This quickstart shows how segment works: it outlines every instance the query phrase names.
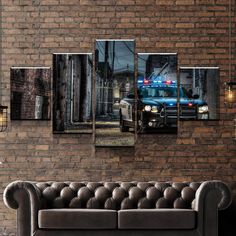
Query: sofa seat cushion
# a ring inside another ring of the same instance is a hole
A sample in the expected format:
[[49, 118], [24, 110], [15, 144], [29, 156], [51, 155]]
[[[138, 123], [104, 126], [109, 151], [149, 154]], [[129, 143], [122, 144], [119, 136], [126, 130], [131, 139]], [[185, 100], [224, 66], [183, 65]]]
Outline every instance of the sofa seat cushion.
[[38, 221], [39, 228], [44, 229], [113, 229], [117, 228], [117, 211], [113, 210], [88, 209], [87, 209], [47, 209], [43, 210], [39, 210]]
[[195, 228], [196, 224], [196, 213], [194, 210], [184, 209], [131, 209], [129, 210], [122, 210], [118, 211], [118, 228], [123, 229], [191, 229]]

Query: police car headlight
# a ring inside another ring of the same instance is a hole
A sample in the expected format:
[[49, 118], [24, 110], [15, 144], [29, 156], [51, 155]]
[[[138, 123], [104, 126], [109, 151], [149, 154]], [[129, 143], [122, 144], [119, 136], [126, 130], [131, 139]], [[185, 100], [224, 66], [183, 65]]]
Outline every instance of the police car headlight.
[[198, 113], [204, 113], [208, 112], [208, 106], [206, 105], [202, 106], [199, 106], [198, 109]]
[[144, 108], [145, 111], [150, 112], [152, 108], [150, 105], [146, 105]]
[[156, 106], [152, 106], [151, 112], [155, 113], [158, 112], [158, 107]]

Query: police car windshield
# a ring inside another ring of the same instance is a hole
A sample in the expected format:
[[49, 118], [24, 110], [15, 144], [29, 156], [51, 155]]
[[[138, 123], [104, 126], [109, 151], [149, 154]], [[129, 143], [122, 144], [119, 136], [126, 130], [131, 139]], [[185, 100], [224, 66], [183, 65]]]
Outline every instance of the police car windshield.
[[[139, 91], [140, 97], [144, 98], [159, 97], [170, 97], [177, 98], [177, 89], [176, 85], [175, 87], [165, 86], [167, 87], [143, 87], [139, 89]], [[184, 97], [186, 98], [188, 97], [183, 88], [180, 88], [180, 97]]]
[[175, 87], [145, 87], [140, 89], [140, 93], [141, 97], [145, 98], [156, 97], [177, 97], [177, 88]]

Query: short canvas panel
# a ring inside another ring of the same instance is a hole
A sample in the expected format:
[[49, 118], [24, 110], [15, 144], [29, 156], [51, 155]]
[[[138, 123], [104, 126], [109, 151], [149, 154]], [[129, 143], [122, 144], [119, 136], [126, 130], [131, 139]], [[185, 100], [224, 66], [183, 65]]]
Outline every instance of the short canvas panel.
[[135, 79], [134, 72], [134, 40], [97, 40], [96, 43], [95, 64], [96, 70], [96, 104], [95, 127], [95, 142], [96, 146], [133, 146], [135, 141], [134, 128], [135, 111], [134, 108], [134, 83]]
[[92, 54], [54, 54], [53, 57], [53, 132], [72, 133], [92, 133], [92, 90], [93, 92], [92, 83]]
[[177, 101], [178, 95], [177, 72], [177, 54], [173, 53], [138, 53], [138, 69], [137, 90], [138, 94], [137, 109], [137, 121], [138, 133], [177, 133], [177, 122], [178, 116]]
[[51, 72], [50, 68], [38, 67], [12, 67], [11, 70], [10, 80], [11, 82], [11, 120], [49, 120], [51, 117]]
[[180, 120], [212, 120], [219, 119], [219, 68], [207, 68], [201, 67], [191, 68], [187, 68], [182, 67], [180, 70]]

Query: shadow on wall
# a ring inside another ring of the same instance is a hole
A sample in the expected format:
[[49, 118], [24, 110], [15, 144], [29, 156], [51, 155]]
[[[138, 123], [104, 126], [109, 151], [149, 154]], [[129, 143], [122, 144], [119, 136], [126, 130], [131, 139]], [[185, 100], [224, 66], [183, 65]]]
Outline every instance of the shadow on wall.
[[219, 212], [219, 236], [235, 236], [236, 234], [235, 220], [236, 218], [236, 182], [231, 184], [229, 186], [232, 192], [232, 202], [230, 206], [225, 210]]

